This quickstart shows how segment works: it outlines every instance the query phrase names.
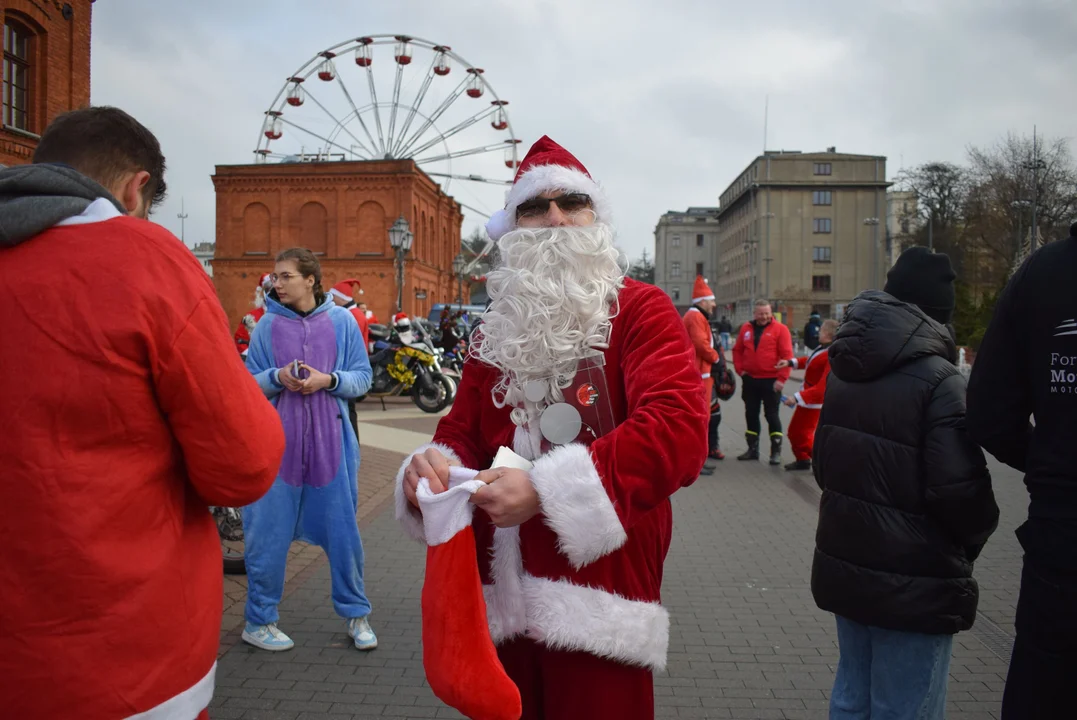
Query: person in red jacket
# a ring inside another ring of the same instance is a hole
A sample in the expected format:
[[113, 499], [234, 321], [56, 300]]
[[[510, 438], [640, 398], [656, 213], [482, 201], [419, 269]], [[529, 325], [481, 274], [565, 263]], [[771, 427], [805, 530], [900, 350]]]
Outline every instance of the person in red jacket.
[[242, 358], [246, 358], [250, 342], [250, 338], [257, 324], [265, 314], [265, 295], [267, 291], [266, 285], [271, 273], [265, 273], [259, 278], [259, 282], [256, 287], [253, 301], [254, 309], [244, 315], [234, 334], [235, 344]]
[[[703, 276], [697, 276], [693, 289], [692, 305], [684, 315], [684, 324], [695, 350], [695, 365], [703, 380], [704, 388], [704, 401], [710, 416], [708, 427], [708, 458], [716, 460], [725, 459], [720, 449], [718, 438], [718, 430], [721, 418], [721, 411], [716, 399], [712, 405], [714, 384], [715, 380], [712, 376], [712, 366], [719, 361], [719, 352], [715, 347], [713, 332], [710, 323], [710, 318], [716, 306], [715, 296]], [[714, 472], [713, 467], [705, 467], [702, 473], [710, 475]]]
[[44, 132], [31, 164], [0, 170], [0, 285], [12, 289], [0, 321], [0, 373], [9, 380], [0, 394], [0, 416], [8, 422], [0, 438], [0, 505], [7, 508], [0, 532], [0, 666], [4, 717], [109, 720], [131, 717], [176, 720], [202, 719], [213, 695], [222, 613], [222, 558], [218, 533], [208, 505], [240, 507], [259, 499], [274, 482], [285, 446], [281, 422], [240, 359], [211, 281], [190, 251], [170, 232], [144, 218], [164, 193], [164, 159], [155, 136], [133, 118], [116, 108], [94, 107], [59, 115]]
[[829, 372], [829, 362], [828, 347], [833, 340], [838, 328], [838, 321], [830, 318], [821, 324], [818, 336], [819, 344], [809, 356], [778, 361], [777, 368], [801, 369], [805, 371], [804, 381], [801, 390], [783, 400], [787, 407], [796, 408], [789, 426], [788, 435], [795, 458], [794, 462], [786, 465], [784, 469], [791, 471], [812, 469], [812, 450], [815, 432], [826, 391], [826, 383]]
[[[483, 485], [471, 496], [478, 568], [486, 599], [485, 614], [501, 663], [521, 693], [525, 718], [649, 720], [654, 717], [653, 673], [665, 667], [669, 635], [669, 612], [660, 605], [662, 569], [672, 535], [671, 494], [695, 481], [706, 458], [707, 411], [692, 345], [670, 297], [659, 288], [625, 277], [623, 258], [614, 243], [609, 204], [602, 189], [568, 151], [544, 136], [529, 150], [507, 195], [506, 207], [493, 215], [486, 229], [498, 243], [502, 263], [486, 277], [491, 302], [474, 337], [454, 405], [439, 424], [432, 445], [421, 447], [405, 461], [397, 478], [396, 515], [409, 535], [421, 541], [427, 529], [415, 494], [421, 477], [435, 493], [448, 487], [450, 464], [477, 470]], [[531, 469], [490, 468], [502, 448], [511, 448]]]
[[762, 404], [770, 436], [770, 465], [780, 465], [783, 434], [778, 410], [780, 393], [790, 374], [790, 367], [777, 368], [779, 361], [793, 357], [790, 331], [784, 324], [774, 321], [770, 303], [765, 300], [757, 300], [753, 309], [753, 321], [744, 324], [739, 331], [733, 353], [734, 369], [742, 378], [742, 397], [745, 402], [747, 451], [736, 459], [741, 460], [759, 460], [760, 408]]

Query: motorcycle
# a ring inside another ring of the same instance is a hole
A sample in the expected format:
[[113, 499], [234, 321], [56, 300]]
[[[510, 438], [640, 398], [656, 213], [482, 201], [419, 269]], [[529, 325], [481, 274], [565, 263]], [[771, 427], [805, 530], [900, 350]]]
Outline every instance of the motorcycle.
[[223, 572], [227, 575], [240, 575], [246, 573], [245, 564], [244, 535], [241, 508], [211, 507], [210, 511], [216, 523], [221, 543], [223, 562]]
[[385, 326], [376, 324], [369, 327], [370, 336], [374, 343], [375, 350], [370, 359], [373, 375], [371, 387], [367, 394], [357, 400], [373, 397], [381, 399], [384, 407], [384, 397], [410, 395], [418, 408], [428, 413], [438, 413], [455, 398], [456, 384], [441, 371], [437, 352], [424, 342], [417, 341], [413, 338], [401, 338]]

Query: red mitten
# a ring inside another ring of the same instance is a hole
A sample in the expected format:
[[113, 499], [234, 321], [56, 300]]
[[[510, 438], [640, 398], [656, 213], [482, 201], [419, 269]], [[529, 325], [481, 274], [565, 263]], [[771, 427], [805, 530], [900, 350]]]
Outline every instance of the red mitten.
[[417, 491], [428, 546], [425, 578], [422, 593], [422, 627], [423, 661], [428, 681], [436, 697], [473, 720], [518, 720], [523, 713], [520, 692], [505, 672], [489, 634], [485, 605], [476, 557], [476, 544], [471, 522], [473, 508], [469, 497], [484, 483], [473, 479], [476, 473], [462, 468], [451, 468], [450, 488], [439, 494], [432, 493], [426, 480], [421, 480]]

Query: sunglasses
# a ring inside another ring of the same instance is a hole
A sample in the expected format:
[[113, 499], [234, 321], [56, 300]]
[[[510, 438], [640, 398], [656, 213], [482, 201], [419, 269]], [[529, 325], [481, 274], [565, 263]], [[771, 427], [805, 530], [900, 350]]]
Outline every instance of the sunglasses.
[[571, 193], [552, 198], [535, 197], [522, 203], [516, 208], [516, 216], [517, 220], [528, 218], [532, 219], [539, 218], [547, 214], [551, 202], [555, 203], [561, 212], [569, 216], [577, 214], [593, 207], [590, 196], [583, 193]]

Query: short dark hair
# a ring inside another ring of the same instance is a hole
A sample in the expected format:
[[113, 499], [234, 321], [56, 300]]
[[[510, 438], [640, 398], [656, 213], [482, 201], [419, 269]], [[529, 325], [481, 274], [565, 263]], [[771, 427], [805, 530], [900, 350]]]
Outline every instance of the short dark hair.
[[107, 106], [100, 106], [80, 109], [61, 114], [50, 123], [41, 138], [33, 156], [33, 163], [64, 163], [107, 188], [129, 172], [146, 171], [151, 176], [142, 190], [143, 199], [149, 207], [162, 202], [166, 194], [165, 161], [158, 139], [147, 128], [121, 109]]

